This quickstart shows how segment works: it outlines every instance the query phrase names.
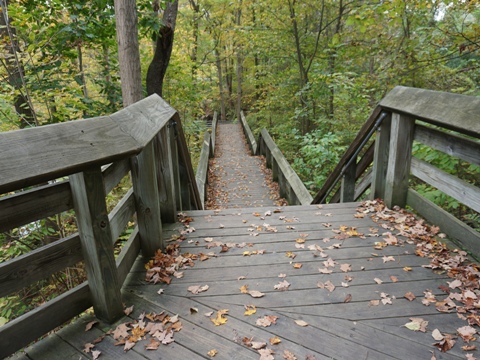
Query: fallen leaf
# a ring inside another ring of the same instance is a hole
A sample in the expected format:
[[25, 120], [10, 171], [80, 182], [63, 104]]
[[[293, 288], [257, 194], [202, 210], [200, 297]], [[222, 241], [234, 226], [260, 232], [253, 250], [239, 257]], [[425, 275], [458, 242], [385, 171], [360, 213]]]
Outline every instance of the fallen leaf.
[[91, 343], [88, 343], [84, 345], [84, 347], [83, 351], [86, 353], [87, 353], [91, 352], [95, 345]]
[[326, 268], [325, 268], [320, 269], [319, 267], [319, 272], [325, 274], [330, 274], [334, 271], [332, 270], [330, 270]]
[[438, 329], [434, 329], [432, 332], [432, 336], [436, 341], [440, 341], [444, 339], [444, 337]]
[[157, 291], [157, 295], [158, 294], [160, 295], [164, 293], [164, 289], [160, 289]]
[[404, 296], [407, 300], [412, 301], [416, 298], [415, 295], [411, 292], [407, 292]]
[[414, 270], [410, 267], [406, 266], [402, 269], [406, 272], [408, 272]]
[[248, 293], [248, 285], [246, 284], [240, 287], [241, 294], [242, 293]]
[[296, 324], [302, 327], [304, 327], [308, 326], [308, 323], [302, 320], [294, 320]]
[[149, 343], [145, 345], [146, 350], [157, 350], [161, 342], [153, 338], [150, 338], [150, 342]]
[[208, 356], [213, 357], [219, 352], [215, 349], [213, 349], [207, 352], [207, 354]]
[[295, 263], [294, 265], [293, 263], [293, 268], [298, 269], [300, 269], [303, 265], [300, 263]]
[[127, 325], [127, 323], [121, 323], [123, 324], [119, 324], [113, 332], [113, 338], [116, 340], [120, 338], [121, 337], [127, 338], [129, 335], [128, 330], [130, 330], [130, 329]]
[[198, 313], [198, 308], [192, 307], [190, 309], [190, 314], [193, 314]]
[[390, 277], [391, 281], [395, 283], [398, 282], [398, 278], [395, 276], [391, 275]]
[[381, 284], [384, 282], [382, 280], [378, 278], [374, 278], [374, 280], [377, 284]]
[[342, 264], [340, 267], [341, 271], [346, 272], [348, 272], [352, 270], [351, 267], [351, 265], [349, 264]]
[[226, 323], [228, 319], [224, 316], [227, 314], [228, 314], [228, 309], [217, 310], [217, 314], [215, 318], [210, 318], [210, 320], [216, 325], [214, 326], [219, 326], [224, 324]]
[[284, 359], [289, 360], [297, 360], [297, 359], [293, 353], [288, 350], [284, 350]]
[[265, 296], [265, 294], [259, 291], [253, 290], [251, 290], [247, 293], [251, 296], [255, 298], [259, 298]]
[[272, 345], [276, 345], [280, 343], [281, 343], [281, 339], [277, 336], [274, 337], [269, 339], [270, 344]]
[[253, 341], [249, 343], [249, 346], [256, 350], [258, 350], [266, 347], [267, 345], [267, 343], [263, 342], [255, 342]]
[[372, 300], [370, 300], [369, 305], [370, 306], [378, 306], [380, 304], [380, 300], [376, 299]]
[[85, 328], [85, 332], [91, 330], [94, 325], [98, 323], [98, 321], [96, 320], [92, 320], [94, 321], [91, 321], [87, 323]]
[[410, 330], [415, 331], [417, 331], [426, 332], [426, 328], [428, 324], [428, 322], [421, 318], [410, 318], [411, 322], [405, 324], [404, 326]]
[[101, 351], [95, 350], [93, 351], [92, 352], [92, 359], [95, 360], [99, 358], [101, 354]]
[[132, 342], [127, 340], [125, 343], [124, 347], [124, 351], [127, 351], [131, 349], [135, 346], [136, 342]]
[[276, 324], [276, 322], [278, 318], [279, 317], [271, 315], [267, 315], [265, 316], [256, 320], [256, 325], [258, 326], [267, 327], [271, 325], [272, 324]]
[[468, 343], [469, 342], [476, 339], [472, 336], [475, 335], [477, 333], [476, 329], [470, 326], [465, 326], [457, 329], [457, 333], [463, 340], [463, 341]]
[[124, 313], [127, 317], [128, 316], [133, 312], [134, 306], [135, 305], [133, 305], [129, 307], [124, 309]]
[[462, 286], [462, 281], [458, 279], [455, 280], [451, 282], [447, 282], [449, 286], [451, 289], [455, 289], [461, 286]]
[[291, 285], [285, 280], [275, 285], [274, 284], [274, 289], [276, 290], [285, 291], [289, 289], [287, 288]]
[[347, 294], [343, 302], [345, 303], [349, 303], [351, 301], [352, 297], [352, 296], [351, 294]]
[[194, 285], [189, 287], [186, 289], [194, 294], [196, 294], [207, 291], [209, 288], [209, 286], [207, 285], [202, 285], [204, 286], [198, 285]]
[[258, 360], [274, 360], [274, 357], [271, 355], [274, 354], [274, 353], [275, 352], [270, 349], [267, 348], [265, 349], [256, 350], [258, 351], [260, 355], [260, 359]]
[[395, 261], [395, 258], [392, 256], [383, 256], [383, 263], [389, 262], [391, 261]]
[[254, 305], [245, 305], [245, 308], [246, 310], [244, 314], [245, 316], [249, 316], [255, 314], [256, 312], [256, 306]]

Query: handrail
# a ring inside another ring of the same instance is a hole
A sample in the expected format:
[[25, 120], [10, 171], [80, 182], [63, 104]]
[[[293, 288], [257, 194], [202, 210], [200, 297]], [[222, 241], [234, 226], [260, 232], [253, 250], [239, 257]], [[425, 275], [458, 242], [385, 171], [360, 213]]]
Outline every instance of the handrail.
[[258, 145], [257, 144], [255, 140], [255, 138], [247, 122], [244, 114], [242, 110], [240, 113], [240, 119], [239, 119], [242, 125], [247, 142], [251, 151], [252, 156], [253, 155], [257, 154]]
[[218, 119], [216, 111], [212, 122], [211, 133], [207, 130], [204, 135], [204, 139], [195, 177], [196, 181], [197, 187], [199, 191], [201, 202], [201, 208], [205, 210], [205, 201], [207, 198], [207, 185], [208, 181], [209, 159], [214, 157], [216, 134], [216, 130]]
[[[0, 133], [0, 150], [4, 155], [0, 159], [0, 231], [6, 231], [66, 211], [74, 209], [79, 232], [14, 259], [0, 263], [0, 298], [84, 260], [88, 281], [0, 327], [0, 358], [7, 356], [93, 305], [97, 317], [110, 322], [122, 315], [121, 287], [140, 250], [147, 258], [162, 246], [162, 223], [176, 221], [177, 209], [198, 209], [202, 204], [195, 179], [179, 116], [162, 98], [153, 95], [112, 115], [108, 116], [4, 133]], [[133, 185], [108, 215], [106, 207], [106, 196], [129, 172]], [[136, 221], [136, 226], [116, 259], [113, 250], [114, 243], [130, 221]]]
[[289, 205], [309, 205], [312, 201], [312, 197], [301, 180], [286, 159], [266, 129], [264, 127], [259, 136], [258, 143], [257, 154], [265, 156], [267, 167], [271, 168], [273, 180], [279, 183], [280, 196], [286, 199]]
[[[441, 218], [441, 230], [473, 252], [480, 255], [480, 234], [410, 188], [410, 181], [418, 179], [452, 197], [474, 211], [480, 212], [480, 189], [411, 155], [414, 141], [480, 167], [480, 97], [474, 97], [399, 86], [393, 89], [378, 105], [321, 189], [314, 198], [313, 203], [325, 202], [330, 195], [330, 201], [354, 201], [370, 187], [370, 198], [383, 198], [388, 207], [409, 205], [427, 220], [438, 223]], [[368, 137], [377, 127], [375, 139], [368, 150], [362, 150], [368, 142]], [[365, 152], [363, 158], [357, 163], [357, 157], [361, 151]], [[341, 188], [332, 196], [331, 191], [337, 188], [341, 179]]]

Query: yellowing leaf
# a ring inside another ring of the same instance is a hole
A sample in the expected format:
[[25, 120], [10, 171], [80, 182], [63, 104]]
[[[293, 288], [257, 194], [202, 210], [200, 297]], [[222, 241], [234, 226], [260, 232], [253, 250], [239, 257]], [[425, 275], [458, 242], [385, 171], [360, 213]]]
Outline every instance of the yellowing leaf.
[[226, 309], [223, 309], [218, 311], [217, 310], [217, 314], [215, 318], [210, 318], [210, 320], [216, 325], [214, 326], [219, 326], [224, 324], [226, 323], [228, 319], [224, 316], [229, 313], [227, 312], [230, 310]]
[[410, 267], [406, 266], [402, 269], [406, 272], [408, 272], [414, 270]]
[[281, 339], [277, 336], [274, 337], [269, 339], [269, 341], [271, 345], [275, 345], [281, 343]]
[[245, 308], [246, 310], [244, 314], [245, 316], [249, 316], [255, 314], [257, 310], [256, 311], [256, 306], [254, 305], [245, 305]]
[[242, 293], [248, 293], [248, 285], [246, 284], [240, 287], [241, 294]]
[[219, 352], [215, 349], [211, 349], [213, 350], [208, 351], [207, 355], [211, 357], [213, 357]]
[[301, 263], [295, 263], [294, 265], [293, 263], [293, 268], [298, 269], [299, 269], [303, 266], [302, 265]]
[[302, 238], [297, 238], [296, 241], [296, 243], [301, 244], [305, 243], [306, 239]]

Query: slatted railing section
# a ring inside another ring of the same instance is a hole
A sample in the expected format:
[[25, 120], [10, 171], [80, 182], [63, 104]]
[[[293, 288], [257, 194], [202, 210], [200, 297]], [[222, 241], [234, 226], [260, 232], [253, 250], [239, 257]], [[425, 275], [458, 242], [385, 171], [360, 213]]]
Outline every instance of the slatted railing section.
[[[431, 149], [441, 152], [464, 162], [461, 166], [466, 167], [472, 165], [472, 172], [477, 171], [477, 180], [480, 174], [480, 98], [405, 87], [396, 87], [381, 101], [324, 186], [315, 197], [313, 203], [341, 201], [354, 201], [370, 187], [370, 198], [382, 198], [390, 208], [396, 205], [403, 207], [410, 206], [427, 220], [436, 224], [441, 224], [441, 230], [462, 244], [478, 256], [480, 252], [480, 234], [476, 231], [415, 191], [412, 187], [413, 183], [423, 182], [450, 196], [476, 213], [480, 212], [480, 190], [477, 184], [472, 184], [442, 170], [412, 154], [413, 143], [416, 141]], [[359, 150], [366, 145], [370, 146], [362, 159], [358, 161]], [[334, 196], [332, 191], [340, 180], [340, 196]], [[373, 131], [377, 129], [373, 145], [366, 140]]]
[[211, 133], [208, 129], [205, 133], [199, 160], [197, 167], [196, 176], [196, 182], [202, 204], [202, 208], [205, 208], [204, 203], [207, 199], [208, 170], [209, 170], [209, 159], [214, 157], [216, 135], [216, 131], [218, 119], [217, 112], [215, 112], [212, 122]]
[[[149, 258], [162, 245], [162, 224], [176, 221], [177, 210], [202, 208], [180, 121], [176, 112], [158, 96], [154, 95], [127, 108], [109, 116], [4, 133], [0, 133], [0, 194], [0, 231], [5, 232], [66, 211], [74, 210], [79, 232], [41, 247], [26, 254], [0, 264], [0, 297], [7, 296], [55, 273], [84, 261], [88, 281], [0, 327], [0, 358], [7, 356], [92, 306], [98, 318], [111, 322], [123, 314], [120, 288], [139, 252]], [[126, 175], [130, 178], [133, 185], [111, 211], [107, 213], [106, 196]], [[132, 220], [137, 223], [118, 256], [114, 257], [114, 244]]]
[[257, 142], [242, 111], [241, 114], [241, 124], [250, 149], [253, 155], [260, 155], [265, 156], [266, 166], [272, 170], [272, 178], [279, 184], [280, 196], [286, 199], [289, 205], [309, 205], [312, 201], [312, 197], [301, 180], [286, 159], [266, 129], [262, 129]]

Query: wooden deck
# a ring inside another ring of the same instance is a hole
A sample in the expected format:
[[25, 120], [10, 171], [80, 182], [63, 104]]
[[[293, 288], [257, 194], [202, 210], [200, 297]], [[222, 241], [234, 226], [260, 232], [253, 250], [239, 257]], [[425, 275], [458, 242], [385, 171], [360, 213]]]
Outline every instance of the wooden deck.
[[[382, 236], [372, 236], [375, 227], [380, 235], [388, 231], [368, 217], [355, 218], [357, 202], [331, 205], [285, 207], [274, 213], [276, 207], [232, 209], [187, 212], [195, 220], [189, 224], [196, 229], [181, 242], [181, 253], [206, 254], [213, 252], [216, 256], [203, 261], [196, 260], [193, 267], [186, 267], [183, 278], [174, 278], [171, 284], [146, 284], [144, 263], [149, 259], [139, 258], [127, 280], [123, 292], [125, 306], [135, 305], [133, 313], [113, 325], [97, 324], [89, 331], [84, 331], [85, 326], [94, 316], [88, 315], [32, 346], [15, 358], [28, 359], [84, 359], [93, 357], [83, 351], [85, 345], [122, 323], [132, 322], [142, 314], [166, 312], [172, 316], [178, 314], [182, 325], [181, 330], [174, 333], [174, 343], [160, 346], [158, 350], [145, 350], [146, 340], [140, 340], [129, 352], [124, 352], [123, 345], [117, 347], [111, 333], [94, 346], [94, 350], [102, 351], [99, 359], [210, 359], [208, 352], [214, 349], [218, 351], [214, 359], [260, 359], [259, 352], [243, 343], [249, 339], [254, 342], [267, 342], [267, 348], [274, 350], [273, 359], [432, 359], [432, 351], [437, 359], [465, 359], [464, 342], [459, 338], [451, 351], [442, 353], [433, 346], [432, 331], [437, 328], [443, 333], [456, 334], [456, 329], [468, 324], [454, 313], [440, 313], [434, 306], [423, 306], [424, 292], [428, 290], [442, 300], [446, 295], [438, 286], [447, 284], [447, 276], [422, 267], [430, 260], [415, 255], [415, 245], [404, 242], [400, 245], [374, 249], [375, 243], [384, 241]], [[412, 317], [420, 317], [428, 321], [427, 332], [412, 331], [403, 326]], [[365, 234], [365, 238], [354, 236], [341, 240], [334, 238], [342, 225], [356, 228], [357, 232]], [[226, 324], [217, 326], [210, 320], [221, 309], [228, 309]], [[277, 316], [276, 324], [265, 327], [256, 325], [257, 320], [265, 316]], [[167, 239], [185, 227], [179, 223], [164, 230]], [[239, 289], [245, 285], [266, 295], [255, 298]], [[187, 291], [193, 285], [209, 285], [209, 290], [196, 294]], [[335, 261], [331, 274], [319, 273], [328, 259]], [[227, 252], [220, 252], [220, 247], [205, 248], [216, 241], [232, 246]], [[382, 300], [382, 292], [393, 304], [372, 305], [371, 300]], [[244, 315], [246, 305], [256, 305], [256, 313], [249, 316]], [[290, 284], [287, 291], [276, 290], [275, 286], [285, 280]], [[317, 285], [328, 281], [336, 287], [332, 292]], [[417, 298], [410, 302], [403, 295], [411, 291]], [[276, 336], [282, 341], [272, 346], [268, 340]], [[308, 326], [296, 325], [295, 320], [303, 320]], [[320, 247], [324, 251], [308, 249], [312, 245]], [[296, 254], [295, 258], [287, 257], [287, 251]], [[341, 268], [342, 264], [349, 264], [351, 269]], [[285, 357], [288, 351], [296, 357]], [[377, 285], [376, 278], [384, 282]], [[214, 311], [209, 317], [204, 314]]]

